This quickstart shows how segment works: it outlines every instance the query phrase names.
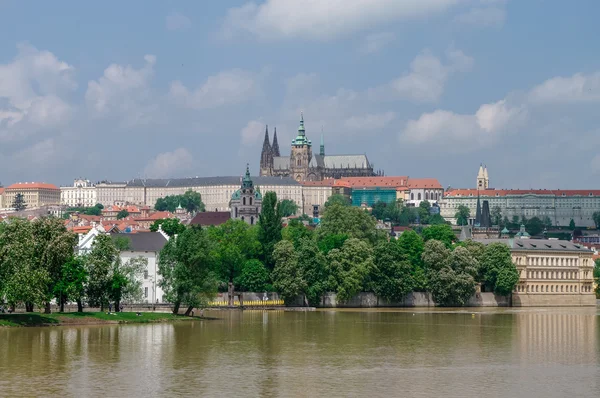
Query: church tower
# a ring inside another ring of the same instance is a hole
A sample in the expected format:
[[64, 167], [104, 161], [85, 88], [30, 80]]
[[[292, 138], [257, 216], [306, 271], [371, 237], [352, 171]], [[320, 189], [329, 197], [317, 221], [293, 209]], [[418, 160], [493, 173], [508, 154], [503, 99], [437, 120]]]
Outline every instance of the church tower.
[[324, 132], [321, 132], [320, 150], [319, 152], [320, 156], [325, 156], [324, 136], [323, 133]]
[[[260, 176], [268, 176], [272, 175], [273, 159], [273, 151], [270, 142], [268, 132], [268, 126], [266, 126], [265, 135], [262, 149], [261, 153], [260, 170]], [[276, 138], [273, 143], [276, 144]]]
[[277, 131], [275, 127], [274, 131], [274, 135], [272, 147], [272, 156], [276, 157], [280, 157], [280, 151], [278, 143], [277, 135]]
[[487, 167], [482, 164], [480, 164], [480, 166], [477, 177], [477, 185], [476, 185], [478, 190], [484, 190], [489, 188], [489, 180], [487, 172]]
[[309, 164], [312, 158], [312, 142], [306, 138], [303, 116], [301, 113], [301, 118], [297, 136], [292, 142], [290, 158], [290, 175], [297, 181], [307, 181]]

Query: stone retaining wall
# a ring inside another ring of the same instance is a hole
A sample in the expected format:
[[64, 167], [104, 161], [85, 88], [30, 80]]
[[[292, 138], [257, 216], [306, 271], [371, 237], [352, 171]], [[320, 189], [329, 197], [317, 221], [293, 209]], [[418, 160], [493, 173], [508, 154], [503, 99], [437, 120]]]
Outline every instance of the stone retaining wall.
[[566, 307], [591, 306], [596, 306], [597, 302], [594, 294], [532, 294], [525, 294], [513, 293], [512, 304], [515, 307], [557, 307], [561, 306]]

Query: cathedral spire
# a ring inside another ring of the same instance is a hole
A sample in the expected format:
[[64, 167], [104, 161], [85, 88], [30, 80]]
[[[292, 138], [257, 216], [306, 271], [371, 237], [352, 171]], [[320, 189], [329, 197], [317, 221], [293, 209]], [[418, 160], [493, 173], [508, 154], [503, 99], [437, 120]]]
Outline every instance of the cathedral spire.
[[263, 151], [268, 150], [270, 150], [271, 146], [270, 145], [270, 141], [268, 131], [268, 125], [266, 125], [265, 134], [263, 144]]
[[321, 134], [320, 149], [320, 156], [325, 156], [324, 136], [323, 131], [323, 126], [322, 128]]
[[301, 112], [301, 115], [300, 124], [298, 128], [298, 135], [301, 136], [305, 136], [305, 130], [303, 116], [303, 112]]
[[274, 136], [272, 146], [272, 152], [273, 156], [278, 157], [280, 157], [280, 152], [278, 143], [276, 127], [275, 126], [274, 132]]
[[272, 149], [269, 141], [268, 126], [267, 124], [265, 131], [265, 135], [262, 149], [261, 154], [260, 167], [260, 171], [261, 175], [270, 175], [270, 170], [272, 166], [272, 157], [273, 159]]

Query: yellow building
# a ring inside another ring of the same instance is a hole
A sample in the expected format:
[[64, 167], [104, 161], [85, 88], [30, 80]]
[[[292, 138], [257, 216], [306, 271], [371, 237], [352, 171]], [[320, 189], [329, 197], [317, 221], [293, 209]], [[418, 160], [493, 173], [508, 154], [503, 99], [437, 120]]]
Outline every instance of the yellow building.
[[0, 209], [3, 209], [4, 207], [3, 201], [4, 193], [4, 188], [2, 187], [0, 187]]
[[60, 204], [61, 191], [58, 187], [52, 184], [36, 182], [26, 182], [13, 184], [5, 188], [3, 196], [3, 205], [6, 207], [11, 207], [17, 194], [22, 194], [28, 209], [35, 208], [47, 205], [56, 205]]

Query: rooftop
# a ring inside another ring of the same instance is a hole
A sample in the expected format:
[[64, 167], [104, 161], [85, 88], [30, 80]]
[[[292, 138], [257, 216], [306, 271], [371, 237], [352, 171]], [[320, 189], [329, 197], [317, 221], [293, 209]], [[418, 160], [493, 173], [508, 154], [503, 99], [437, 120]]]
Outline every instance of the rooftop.
[[584, 196], [589, 197], [600, 196], [600, 190], [554, 190], [538, 189], [536, 190], [532, 189], [528, 190], [510, 189], [506, 190], [494, 189], [476, 190], [478, 189], [454, 189], [446, 192], [445, 197], [476, 197], [478, 194], [482, 197], [500, 197], [511, 196], [534, 195], [557, 196]]
[[19, 182], [6, 187], [6, 189], [45, 189], [60, 190], [56, 185], [42, 182]]
[[[126, 183], [128, 187], [191, 187], [218, 185], [230, 185], [239, 187], [241, 183], [241, 176], [218, 176], [216, 177], [200, 177], [180, 178], [158, 179], [134, 179]], [[299, 185], [299, 183], [290, 177], [255, 176], [250, 177], [256, 186], [271, 185]]]
[[517, 238], [511, 239], [498, 239], [476, 239], [476, 241], [486, 244], [499, 242], [500, 243], [504, 243], [512, 249], [517, 251], [521, 250], [534, 251], [558, 251], [581, 252], [591, 252], [583, 245], [564, 240], [531, 239], [533, 238], [521, 239]]
[[395, 188], [405, 186], [410, 183], [409, 176], [375, 176], [371, 177], [345, 177], [340, 180], [346, 182], [353, 188], [374, 187], [384, 187]]
[[111, 238], [115, 239], [120, 238], [124, 238], [129, 240], [129, 250], [136, 252], [159, 252], [167, 242], [167, 239], [159, 232], [139, 232], [134, 234], [111, 234]]
[[196, 216], [190, 221], [190, 225], [202, 225], [200, 226], [220, 225], [224, 223], [231, 218], [230, 212], [201, 212], [196, 214]]

